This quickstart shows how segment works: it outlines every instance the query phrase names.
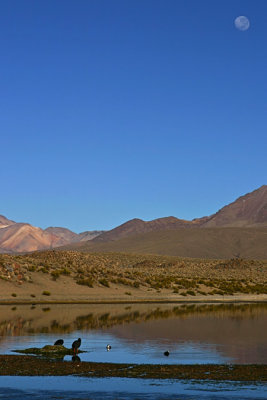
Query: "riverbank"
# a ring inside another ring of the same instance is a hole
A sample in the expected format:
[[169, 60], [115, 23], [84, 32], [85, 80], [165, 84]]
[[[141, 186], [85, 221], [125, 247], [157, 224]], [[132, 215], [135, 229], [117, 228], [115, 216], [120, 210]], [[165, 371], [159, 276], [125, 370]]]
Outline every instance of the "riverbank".
[[218, 380], [256, 382], [267, 382], [267, 365], [258, 365], [254, 364], [248, 365], [227, 365], [221, 364], [177, 365], [123, 364], [82, 362], [77, 359], [73, 362], [61, 362], [39, 359], [33, 356], [0, 355], [0, 375], [7, 376], [66, 376], [70, 375], [84, 377], [114, 377], [152, 379], [202, 380]]

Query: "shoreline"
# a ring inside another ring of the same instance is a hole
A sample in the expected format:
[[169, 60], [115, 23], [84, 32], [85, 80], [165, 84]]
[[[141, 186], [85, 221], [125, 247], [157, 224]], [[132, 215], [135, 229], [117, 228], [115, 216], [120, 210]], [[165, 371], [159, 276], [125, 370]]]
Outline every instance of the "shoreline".
[[174, 365], [164, 364], [128, 364], [122, 363], [118, 364], [112, 363], [82, 362], [76, 357], [75, 361], [66, 361], [60, 362], [49, 359], [41, 359], [34, 356], [0, 355], [0, 376], [65, 376], [94, 377], [116, 377], [121, 378], [156, 379], [195, 380], [215, 380], [220, 381], [224, 380], [233, 381], [260, 382], [267, 382], [267, 364], [186, 364], [184, 365], [180, 364]]
[[227, 304], [248, 303], [267, 303], [267, 295], [261, 295], [257, 296], [253, 295], [248, 295], [244, 296], [240, 295], [241, 296], [210, 296], [200, 297], [196, 296], [186, 299], [184, 297], [180, 298], [170, 296], [169, 298], [165, 297], [159, 298], [160, 297], [140, 298], [137, 297], [133, 298], [126, 297], [122, 298], [106, 298], [96, 299], [98, 298], [84, 299], [74, 298], [70, 300], [62, 299], [41, 300], [33, 299], [32, 300], [20, 299], [13, 300], [0, 298], [0, 305], [31, 305], [46, 304], [50, 305], [57, 304], [216, 304], [223, 303]]

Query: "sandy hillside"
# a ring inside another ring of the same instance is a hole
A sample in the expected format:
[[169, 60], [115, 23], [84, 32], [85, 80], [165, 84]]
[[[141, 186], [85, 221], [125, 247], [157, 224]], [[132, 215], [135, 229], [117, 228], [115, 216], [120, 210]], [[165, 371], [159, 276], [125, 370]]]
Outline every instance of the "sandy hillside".
[[17, 256], [1, 255], [0, 260], [0, 302], [7, 302], [103, 302], [122, 301], [126, 302], [143, 301], [225, 301], [244, 300], [263, 301], [267, 300], [267, 265], [266, 261], [237, 259], [225, 260], [211, 260], [145, 255], [115, 253], [87, 254], [75, 252], [62, 252], [48, 251]]

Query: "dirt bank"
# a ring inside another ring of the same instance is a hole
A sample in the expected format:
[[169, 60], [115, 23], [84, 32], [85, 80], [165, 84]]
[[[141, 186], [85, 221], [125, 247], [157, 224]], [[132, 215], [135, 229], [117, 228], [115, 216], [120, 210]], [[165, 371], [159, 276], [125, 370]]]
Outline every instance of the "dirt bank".
[[27, 356], [3, 355], [0, 358], [0, 375], [41, 376], [59, 376], [72, 375], [84, 377], [120, 377], [150, 379], [180, 379], [185, 380], [189, 379], [204, 380], [256, 381], [261, 382], [267, 381], [267, 365], [216, 365], [212, 364], [202, 365], [150, 365], [98, 363], [82, 362], [77, 358], [72, 362], [61, 362], [46, 360], [42, 360], [35, 357]]

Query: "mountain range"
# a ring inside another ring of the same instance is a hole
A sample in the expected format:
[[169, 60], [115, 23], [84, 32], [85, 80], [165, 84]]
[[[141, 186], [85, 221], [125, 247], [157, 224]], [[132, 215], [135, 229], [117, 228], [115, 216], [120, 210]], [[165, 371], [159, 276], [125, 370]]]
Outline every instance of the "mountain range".
[[1, 215], [0, 216], [0, 253], [6, 253], [27, 252], [39, 250], [49, 249], [65, 245], [70, 243], [74, 243], [82, 241], [92, 240], [94, 238], [98, 235], [103, 233], [105, 231], [88, 231], [78, 234], [73, 232], [66, 228], [56, 227], [50, 227], [44, 230], [38, 227], [33, 226], [27, 223], [17, 223]]
[[23, 252], [61, 247], [67, 249], [85, 251], [119, 251], [142, 252], [196, 257], [223, 258], [239, 254], [245, 257], [262, 258], [267, 258], [267, 185], [264, 185], [252, 192], [242, 196], [233, 202], [220, 209], [217, 213], [190, 221], [179, 219], [173, 216], [161, 218], [150, 221], [145, 221], [135, 218], [109, 231], [88, 231], [78, 234], [65, 228], [55, 227], [50, 227], [44, 230], [25, 223], [17, 223], [0, 215], [0, 252]]

